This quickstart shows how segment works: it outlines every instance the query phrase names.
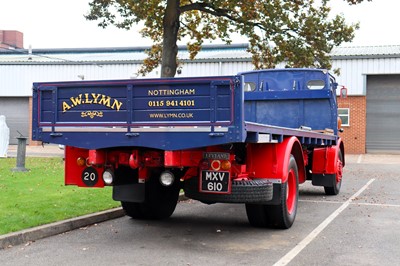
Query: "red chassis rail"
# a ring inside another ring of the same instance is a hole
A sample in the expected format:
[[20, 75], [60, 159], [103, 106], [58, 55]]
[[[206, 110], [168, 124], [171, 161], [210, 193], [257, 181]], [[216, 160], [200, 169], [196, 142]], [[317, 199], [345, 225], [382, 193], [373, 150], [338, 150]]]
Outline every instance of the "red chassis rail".
[[[245, 150], [246, 161], [237, 161], [238, 154], [231, 150], [217, 146], [198, 149], [171, 151], [165, 151], [149, 149], [113, 149], [91, 150], [83, 149], [67, 146], [65, 152], [65, 184], [86, 187], [105, 187], [104, 181], [100, 178], [95, 183], [87, 184], [83, 175], [84, 169], [90, 167], [95, 169], [100, 177], [107, 168], [114, 170], [122, 166], [138, 169], [138, 179], [144, 183], [148, 177], [147, 172], [148, 168], [169, 168], [184, 169], [185, 173], [180, 177], [183, 181], [195, 176], [199, 176], [201, 170], [228, 171], [231, 180], [262, 179], [277, 179], [282, 183], [286, 182], [288, 158], [292, 153], [295, 158], [299, 171], [299, 183], [306, 182], [307, 176], [304, 170], [308, 164], [312, 169], [312, 173], [322, 175], [339, 173], [340, 177], [344, 163], [344, 158], [338, 166], [339, 151], [344, 154], [343, 145], [340, 139], [337, 145], [329, 147], [315, 148], [312, 152], [312, 166], [309, 161], [308, 152], [303, 150], [301, 145], [296, 137], [287, 137], [282, 143], [270, 144], [247, 144]], [[223, 158], [218, 158], [218, 154], [223, 154]], [[228, 164], [222, 167], [221, 163]], [[84, 164], [78, 163], [83, 160]], [[206, 159], [205, 154], [209, 155]]]

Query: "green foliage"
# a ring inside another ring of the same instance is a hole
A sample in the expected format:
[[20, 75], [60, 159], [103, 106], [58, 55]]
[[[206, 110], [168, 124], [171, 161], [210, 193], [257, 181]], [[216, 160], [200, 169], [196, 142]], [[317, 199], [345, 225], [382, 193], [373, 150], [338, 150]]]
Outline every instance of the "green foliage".
[[68, 186], [64, 186], [64, 165], [61, 158], [35, 158], [27, 157], [25, 166], [31, 170], [28, 172], [13, 172], [9, 170], [16, 166], [16, 158], [0, 159], [0, 234], [4, 234], [40, 225], [99, 211], [108, 209], [119, 206], [119, 202], [112, 201], [110, 187], [102, 189], [90, 189]]
[[[240, 1], [218, 0], [150, 0], [146, 1], [128, 0], [93, 0], [90, 4], [90, 13], [85, 17], [90, 20], [98, 20], [101, 27], [105, 27], [112, 24], [120, 28], [128, 29], [137, 24], [143, 25], [141, 32], [142, 36], [152, 39], [154, 43], [152, 49], [147, 52], [149, 56], [140, 72], [143, 76], [161, 63], [174, 64], [171, 57], [176, 61], [176, 53], [165, 53], [175, 49], [170, 40], [175, 41], [189, 40], [187, 46], [192, 60], [200, 50], [204, 41], [220, 39], [228, 43], [232, 41], [231, 37], [232, 33], [238, 33], [247, 39], [255, 68], [271, 68], [282, 62], [286, 63], [287, 67], [310, 67], [331, 68], [329, 53], [333, 47], [352, 40], [358, 24], [348, 25], [342, 15], [331, 17], [329, 4], [330, 0], [254, 0]], [[343, 0], [351, 4], [357, 4], [364, 0]], [[174, 65], [171, 70], [175, 76]]]

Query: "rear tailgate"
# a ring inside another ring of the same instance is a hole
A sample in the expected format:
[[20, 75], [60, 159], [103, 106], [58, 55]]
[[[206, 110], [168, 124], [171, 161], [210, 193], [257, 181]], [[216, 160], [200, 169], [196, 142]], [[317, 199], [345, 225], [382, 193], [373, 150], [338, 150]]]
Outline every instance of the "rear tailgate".
[[33, 108], [33, 139], [47, 142], [92, 149], [122, 146], [137, 146], [157, 148], [172, 150], [213, 145], [243, 140], [243, 114], [242, 110], [243, 102], [243, 94], [240, 88], [240, 82], [234, 82], [239, 78], [231, 77], [135, 80], [38, 83], [34, 83]]

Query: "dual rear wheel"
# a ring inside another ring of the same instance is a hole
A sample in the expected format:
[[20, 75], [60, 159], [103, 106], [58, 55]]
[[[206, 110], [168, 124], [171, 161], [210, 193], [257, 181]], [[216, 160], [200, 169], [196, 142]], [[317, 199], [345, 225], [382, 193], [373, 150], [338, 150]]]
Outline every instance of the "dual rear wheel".
[[135, 219], [162, 219], [169, 218], [173, 213], [176, 207], [179, 195], [180, 188], [179, 179], [180, 178], [176, 178], [174, 183], [170, 186], [167, 187], [162, 185], [159, 181], [159, 177], [162, 171], [153, 171], [150, 175], [149, 179], [146, 184], [145, 191], [145, 201], [140, 203], [134, 202], [121, 202], [122, 207], [127, 215]]

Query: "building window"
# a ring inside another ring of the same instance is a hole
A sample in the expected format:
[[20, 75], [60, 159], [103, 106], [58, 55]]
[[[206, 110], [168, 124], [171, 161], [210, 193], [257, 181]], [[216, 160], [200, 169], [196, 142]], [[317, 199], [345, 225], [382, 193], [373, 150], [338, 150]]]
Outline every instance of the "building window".
[[348, 108], [338, 108], [338, 116], [341, 118], [342, 122], [342, 126], [348, 126], [350, 125], [349, 120], [349, 115], [350, 109]]

